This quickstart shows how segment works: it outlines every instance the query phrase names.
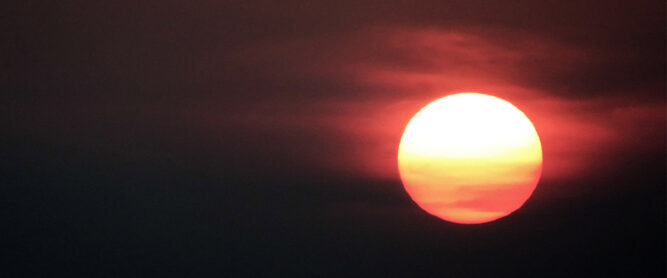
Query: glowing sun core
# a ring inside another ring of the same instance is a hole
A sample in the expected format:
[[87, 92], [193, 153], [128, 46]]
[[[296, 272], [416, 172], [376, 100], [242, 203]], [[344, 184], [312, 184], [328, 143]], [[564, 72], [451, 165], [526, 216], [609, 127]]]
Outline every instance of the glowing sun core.
[[448, 221], [459, 223], [482, 223], [491, 221], [507, 215], [518, 209], [530, 197], [540, 178], [542, 167], [542, 152], [540, 140], [534, 127], [528, 118], [518, 109], [507, 101], [492, 96], [475, 93], [462, 93], [448, 96], [434, 101], [423, 108], [410, 120], [401, 139], [398, 154], [399, 171], [405, 188], [413, 200], [423, 209], [429, 213]]

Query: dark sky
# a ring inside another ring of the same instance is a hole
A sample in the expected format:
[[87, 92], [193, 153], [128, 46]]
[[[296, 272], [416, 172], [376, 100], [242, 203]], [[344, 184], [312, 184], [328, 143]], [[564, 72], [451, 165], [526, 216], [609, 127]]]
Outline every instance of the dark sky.
[[[227, 276], [514, 277], [665, 277], [665, 1], [268, 1], [120, 1], [15, 1], [1, 4], [0, 93], [0, 186], [1, 244], [5, 277], [70, 275], [92, 277], [159, 276]], [[491, 94], [512, 102], [532, 120], [543, 142], [544, 174], [533, 195], [522, 208], [507, 217], [486, 224], [464, 225], [445, 222], [420, 210], [403, 190], [396, 167], [396, 154], [402, 131], [412, 115], [432, 100], [466, 90]]]

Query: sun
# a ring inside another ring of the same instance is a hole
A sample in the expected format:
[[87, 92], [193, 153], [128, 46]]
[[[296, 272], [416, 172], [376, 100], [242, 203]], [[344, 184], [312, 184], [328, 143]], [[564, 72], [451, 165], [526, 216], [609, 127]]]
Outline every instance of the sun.
[[409, 122], [402, 136], [398, 152], [398, 164], [400, 176], [406, 190], [413, 200], [425, 211], [440, 218], [451, 222], [468, 224], [489, 222], [505, 216], [520, 208], [533, 192], [540, 178], [542, 169], [542, 150], [539, 137], [533, 125], [526, 115], [509, 102], [493, 96], [476, 93], [461, 93], [444, 97], [432, 102], [420, 110]]

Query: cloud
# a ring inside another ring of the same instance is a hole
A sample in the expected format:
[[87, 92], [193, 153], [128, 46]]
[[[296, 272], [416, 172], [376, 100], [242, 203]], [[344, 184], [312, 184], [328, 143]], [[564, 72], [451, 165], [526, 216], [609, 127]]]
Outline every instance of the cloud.
[[[492, 31], [450, 30], [428, 27], [399, 27], [389, 25], [364, 28], [350, 32], [271, 44], [258, 43], [234, 52], [224, 52], [219, 59], [206, 61], [203, 66], [214, 70], [217, 64], [230, 70], [223, 80], [233, 80], [232, 84], [219, 84], [237, 95], [221, 97], [236, 104], [220, 114], [229, 115], [225, 122], [249, 129], [279, 129], [295, 137], [315, 135], [320, 140], [294, 145], [287, 142], [281, 148], [311, 162], [310, 167], [317, 165], [332, 172], [397, 179], [396, 151], [404, 126], [413, 114], [430, 101], [448, 94], [465, 91], [476, 91], [495, 95], [508, 100], [524, 111], [535, 124], [541, 137], [545, 155], [544, 179], [570, 179], [593, 174], [596, 162], [621, 149], [633, 148], [627, 144], [645, 140], [648, 144], [641, 148], [653, 151], [660, 150], [659, 140], [647, 139], [659, 136], [661, 107], [654, 104], [655, 96], [643, 89], [653, 87], [651, 80], [632, 80], [629, 85], [608, 90], [608, 77], [597, 78], [601, 71], [589, 66], [599, 62], [601, 55], [591, 55], [593, 50], [549, 38], [521, 33], [509, 33], [500, 29], [492, 36], [487, 36]], [[568, 86], [564, 76], [587, 75], [594, 77], [578, 86], [576, 79]], [[202, 84], [210, 84], [213, 80], [201, 79]], [[563, 91], [564, 86], [579, 93]], [[628, 124], [643, 121], [643, 125]], [[336, 149], [332, 153], [323, 149]], [[638, 134], [653, 134], [647, 137]]]

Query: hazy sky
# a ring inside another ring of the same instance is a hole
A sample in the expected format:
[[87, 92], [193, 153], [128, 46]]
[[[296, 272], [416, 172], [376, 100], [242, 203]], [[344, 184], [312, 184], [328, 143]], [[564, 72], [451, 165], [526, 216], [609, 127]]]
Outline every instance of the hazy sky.
[[[2, 60], [0, 106], [3, 127], [1, 177], [6, 236], [1, 238], [18, 272], [125, 276], [131, 274], [226, 274], [239, 275], [302, 274], [431, 276], [471, 276], [496, 274], [613, 275], [663, 276], [665, 269], [665, 5], [660, 1], [170, 1], [19, 1], [2, 5], [0, 56]], [[534, 122], [544, 148], [544, 173], [532, 198], [516, 213], [490, 224], [464, 226], [448, 223], [424, 213], [408, 198], [399, 181], [395, 158], [400, 137], [410, 117], [430, 101], [453, 93], [470, 91], [492, 94], [512, 102]]]

